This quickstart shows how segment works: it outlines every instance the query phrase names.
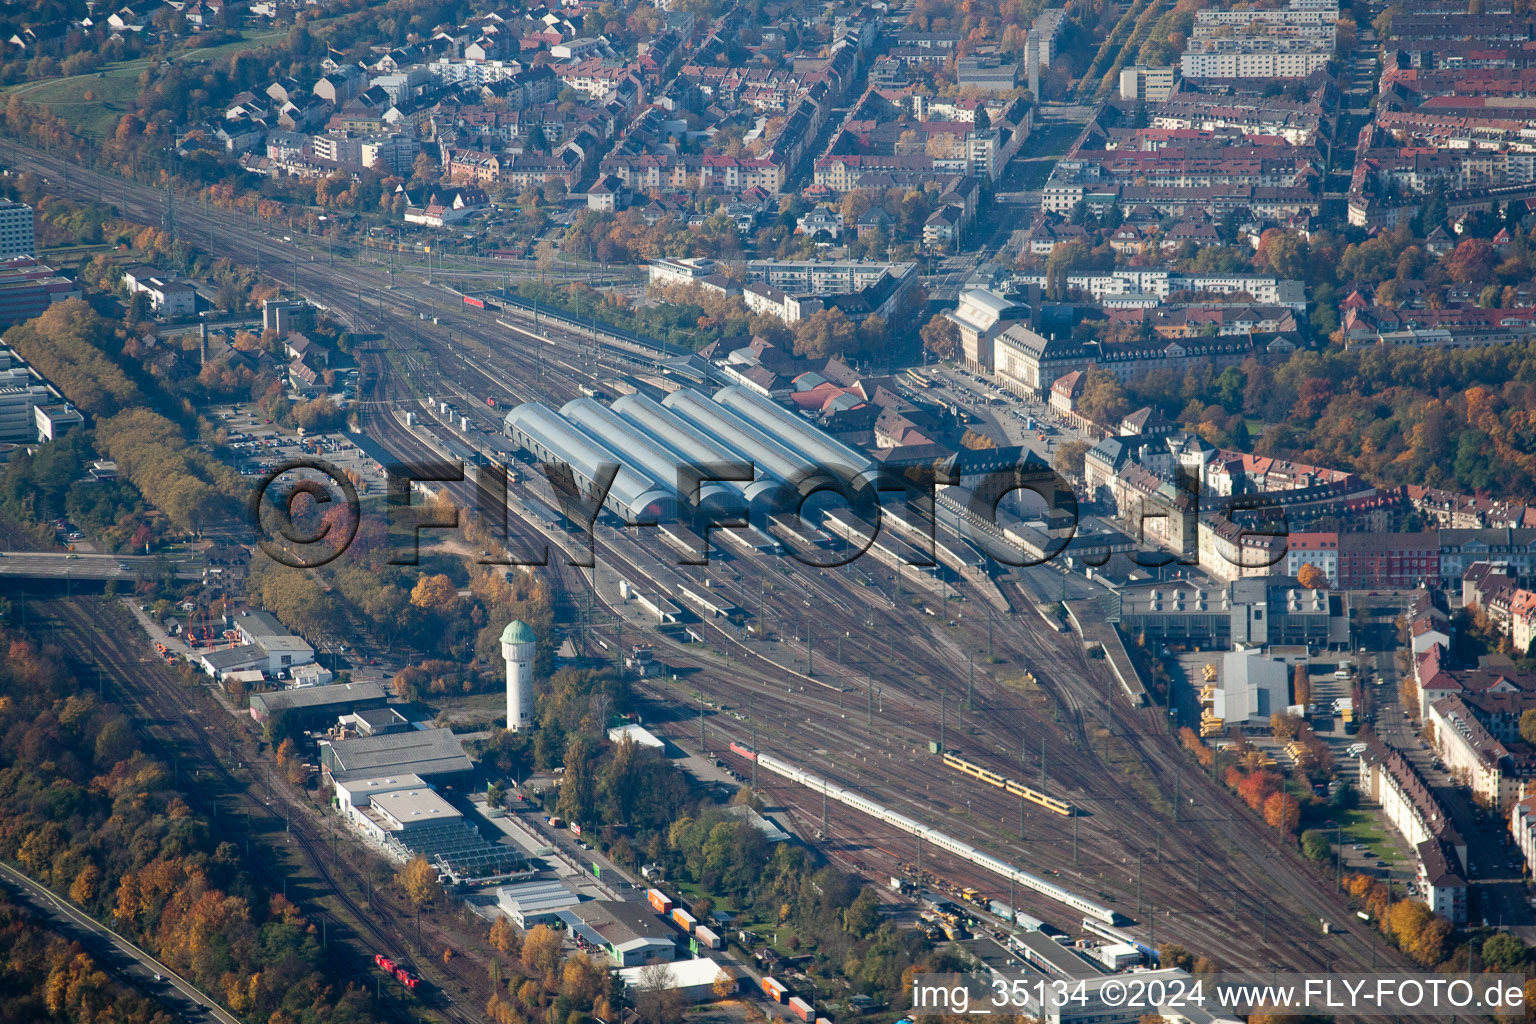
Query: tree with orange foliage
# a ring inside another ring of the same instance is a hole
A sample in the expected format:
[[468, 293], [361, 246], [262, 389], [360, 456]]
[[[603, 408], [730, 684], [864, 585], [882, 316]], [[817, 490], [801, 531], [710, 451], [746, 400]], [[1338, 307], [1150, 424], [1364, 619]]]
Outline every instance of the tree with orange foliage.
[[421, 577], [411, 591], [410, 600], [412, 604], [420, 608], [431, 610], [443, 610], [449, 607], [457, 597], [457, 589], [450, 578], [443, 574], [432, 574]]
[[1307, 563], [1302, 565], [1297, 575], [1298, 582], [1304, 589], [1317, 590], [1329, 589], [1330, 583], [1326, 572], [1314, 564]]
[[520, 957], [525, 968], [541, 976], [551, 974], [559, 965], [562, 940], [559, 933], [545, 925], [537, 925], [525, 934]]
[[489, 940], [492, 946], [501, 954], [507, 956], [517, 956], [520, 949], [520, 940], [516, 931], [508, 920], [504, 916], [498, 915], [491, 927], [489, 933]]
[[1237, 787], [1238, 794], [1253, 810], [1259, 811], [1270, 796], [1278, 792], [1282, 781], [1278, 775], [1267, 771], [1258, 771], [1244, 778]]
[[1299, 822], [1299, 805], [1295, 798], [1287, 794], [1278, 792], [1271, 795], [1264, 801], [1263, 810], [1266, 823], [1280, 831], [1287, 832], [1293, 831]]

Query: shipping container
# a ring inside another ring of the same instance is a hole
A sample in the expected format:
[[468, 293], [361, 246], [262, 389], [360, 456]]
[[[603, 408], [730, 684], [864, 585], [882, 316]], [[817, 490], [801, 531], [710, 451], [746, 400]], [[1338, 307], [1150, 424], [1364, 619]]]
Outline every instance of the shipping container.
[[831, 1019], [824, 1017], [817, 1017], [815, 1024], [832, 1024]]
[[671, 912], [671, 920], [686, 934], [691, 934], [698, 921], [694, 916], [680, 907], [676, 907]]
[[782, 1003], [786, 1001], [788, 990], [773, 977], [764, 977], [760, 983], [763, 992], [776, 1002]]
[[791, 1011], [802, 1021], [809, 1023], [814, 1016], [814, 1011], [811, 1005], [799, 997], [791, 997], [788, 1001], [788, 1005]]
[[718, 950], [724, 948], [724, 941], [712, 930], [703, 926], [698, 926], [693, 933], [701, 944], [712, 950]]
[[669, 915], [672, 909], [672, 900], [657, 889], [652, 888], [647, 891], [647, 898], [651, 906], [658, 914]]

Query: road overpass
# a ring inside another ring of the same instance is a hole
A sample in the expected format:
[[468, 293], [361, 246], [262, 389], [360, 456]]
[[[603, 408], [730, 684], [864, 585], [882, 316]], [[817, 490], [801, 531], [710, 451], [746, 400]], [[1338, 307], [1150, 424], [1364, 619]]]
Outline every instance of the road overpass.
[[76, 553], [22, 552], [0, 552], [0, 580], [29, 580], [62, 585], [103, 583], [107, 581], [135, 582], [146, 576], [154, 579], [169, 566], [178, 580], [202, 579], [202, 565], [184, 562], [169, 562], [155, 555], [111, 555]]

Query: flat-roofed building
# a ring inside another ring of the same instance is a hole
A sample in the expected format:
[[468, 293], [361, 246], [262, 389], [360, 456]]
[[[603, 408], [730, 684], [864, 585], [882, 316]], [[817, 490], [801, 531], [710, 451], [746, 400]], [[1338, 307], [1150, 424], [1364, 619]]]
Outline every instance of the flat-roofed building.
[[[739, 978], [729, 967], [705, 957], [673, 962], [667, 967], [662, 983], [667, 991], [676, 993], [684, 1002], [699, 1003], [734, 995], [739, 987]], [[616, 973], [627, 988], [642, 990], [657, 983], [655, 972], [648, 972], [645, 966], [622, 968]]]
[[962, 291], [956, 308], [943, 314], [956, 328], [960, 336], [962, 358], [967, 369], [973, 372], [990, 372], [994, 365], [994, 342], [999, 334], [1028, 317], [1027, 308], [987, 289], [975, 288]]
[[[497, 888], [497, 908], [505, 914], [520, 928], [526, 930], [540, 924], [552, 924], [581, 903], [581, 898], [558, 880], [545, 878]], [[595, 933], [587, 940], [595, 943], [596, 937]]]
[[[473, 764], [463, 750], [461, 741], [449, 730], [435, 728], [352, 739], [321, 741], [321, 766], [327, 776], [342, 781], [380, 775], [411, 773], [430, 781], [465, 776], [473, 771]], [[314, 692], [302, 690], [294, 693]]]
[[[250, 699], [251, 716], [256, 722], [264, 723], [282, 715], [292, 716], [291, 725], [302, 730], [328, 724], [340, 716], [386, 707], [388, 698], [381, 685], [373, 681], [315, 686], [308, 686], [252, 695]], [[205, 661], [230, 652], [211, 652], [203, 657]], [[239, 646], [231, 651], [243, 650]]]
[[21, 257], [31, 257], [35, 255], [35, 222], [33, 208], [24, 203], [11, 200], [0, 201], [0, 260]]

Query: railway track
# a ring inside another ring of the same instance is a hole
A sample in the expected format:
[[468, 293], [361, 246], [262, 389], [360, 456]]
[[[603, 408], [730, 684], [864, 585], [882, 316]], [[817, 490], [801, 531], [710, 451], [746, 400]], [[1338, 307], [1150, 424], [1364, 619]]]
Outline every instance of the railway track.
[[[326, 888], [325, 896], [341, 905], [339, 913], [316, 901], [293, 897], [310, 920], [325, 929], [346, 964], [349, 976], [363, 986], [377, 980], [371, 954], [354, 949], [344, 940], [350, 934], [382, 951], [404, 950], [410, 947], [412, 934], [382, 899], [365, 908], [354, 899], [337, 873], [342, 862], [334, 853], [328, 866], [324, 851], [325, 837], [318, 835], [310, 818], [313, 809], [287, 798], [281, 778], [275, 791], [277, 803], [289, 807], [285, 815], [252, 791], [253, 783], [236, 778], [208, 733], [217, 726], [239, 726], [205, 694], [190, 698], [195, 703], [207, 702], [206, 716], [188, 716], [186, 692], [173, 697], [167, 690], [186, 687], [154, 659], [141, 659], [112, 644], [98, 643], [93, 646], [102, 663], [103, 689], [110, 678], [111, 698], [149, 727], [144, 732], [153, 751], [180, 774], [184, 763], [211, 774], [213, 785], [188, 785], [181, 791], [213, 822], [230, 812], [219, 798], [232, 799], [247, 823], [247, 851], [251, 833], [287, 834], [299, 849], [306, 866]], [[83, 599], [47, 601], [42, 610], [76, 635], [75, 650], [86, 650], [85, 640], [102, 621], [85, 608]], [[288, 878], [274, 859], [247, 857], [247, 866], [276, 893], [288, 890]], [[435, 965], [428, 975], [474, 991], [485, 986], [482, 973], [474, 970], [450, 971], [451, 963], [440, 972]], [[419, 1009], [392, 997], [379, 999], [380, 1010], [391, 1020], [409, 1024], [419, 1020]], [[443, 1019], [468, 1024], [482, 1019], [450, 1001], [422, 1007]], [[242, 763], [259, 764], [242, 734], [238, 746]], [[125, 623], [120, 635], [131, 636], [135, 630], [131, 623]], [[87, 666], [82, 664], [78, 675], [85, 678]], [[445, 996], [448, 990], [439, 982], [438, 991]], [[357, 871], [349, 856], [346, 866]]]
[[[1191, 867], [1238, 890], [1275, 895], [1277, 920], [1263, 949], [1284, 964], [1316, 962], [1306, 951], [1318, 934], [1307, 915], [1342, 917], [1344, 907], [1287, 851], [1256, 857], [1275, 843], [1228, 792], [1186, 767], [1157, 717], [1102, 698], [1103, 666], [1089, 665], [1073, 638], [1030, 630], [1027, 617], [998, 617], [998, 645], [1014, 665], [1028, 664], [1056, 711], [1054, 718], [1024, 704], [986, 670], [981, 671], [963, 741], [1011, 768], [1011, 751], [1046, 741], [1052, 787], [1089, 812], [1080, 824], [1080, 850], [1108, 869], [1144, 857], [1147, 832], [1162, 827], [1186, 857], [1180, 864], [1158, 858], [1159, 873], [1150, 884], [1183, 914], [1211, 913], [1212, 900], [1188, 886]], [[879, 750], [894, 737], [914, 745], [938, 734], [939, 706], [964, 691], [963, 655], [978, 648], [980, 631], [976, 616], [948, 635], [880, 587], [862, 589], [835, 574], [797, 573], [790, 587], [775, 588], [772, 613], [778, 623], [800, 619], [814, 596], [816, 624], [831, 633], [865, 637], [868, 671], [878, 673], [886, 711], [877, 730], [849, 726], [858, 708], [834, 707], [831, 693], [794, 692], [776, 703], [768, 698], [783, 686], [783, 669], [757, 656], [722, 672], [718, 664], [699, 660], [698, 688], [743, 706], [776, 708], [760, 718], [799, 723], [808, 743], [794, 752], [852, 771], [882, 797], [902, 798], [928, 782], [911, 760], [857, 768], [831, 751], [846, 750], [852, 740]], [[607, 353], [579, 334], [545, 327], [542, 345], [478, 312], [445, 307], [436, 326], [417, 318], [422, 302], [435, 303], [438, 294], [417, 284], [390, 291], [380, 270], [365, 266], [333, 267], [254, 232], [233, 231], [225, 248], [232, 259], [282, 268], [302, 291], [357, 323], [428, 355], [430, 378], [414, 382], [420, 390], [470, 395], [447, 371], [454, 367], [504, 391], [497, 399], [574, 398], [582, 384], [633, 364], [633, 354]], [[1154, 794], [1167, 805], [1171, 779], [1181, 771], [1200, 807], [1223, 816], [1166, 823], [1138, 796], [1127, 796], [1125, 779], [1094, 750], [1094, 729], [1107, 726], [1130, 753]], [[415, 400], [381, 354], [364, 368], [376, 381], [359, 411], [359, 420], [397, 455], [419, 458], [432, 452], [389, 413]], [[1177, 933], [1206, 951], [1250, 948], [1255, 930], [1252, 908], [1234, 907], [1229, 920], [1184, 924]], [[913, 803], [914, 809], [974, 832], [976, 821], [1006, 820], [1012, 808], [1001, 794], [970, 794], [967, 813]], [[1068, 839], [1040, 818], [1030, 849], [1061, 864]], [[164, 206], [138, 192], [119, 201], [130, 215], [157, 224]], [[741, 587], [749, 596], [754, 573], [783, 585], [771, 568], [736, 562]], [[557, 594], [575, 595], [585, 583], [572, 585], [559, 564], [551, 564]], [[194, 242], [199, 231], [215, 229], [193, 208], [182, 208]], [[843, 703], [856, 691], [857, 666], [840, 671]], [[903, 638], [878, 657], [880, 632]], [[468, 483], [454, 492], [464, 507], [472, 507]], [[668, 654], [687, 663], [691, 656], [669, 649]], [[1121, 879], [1117, 890], [1125, 896], [1130, 883]]]

